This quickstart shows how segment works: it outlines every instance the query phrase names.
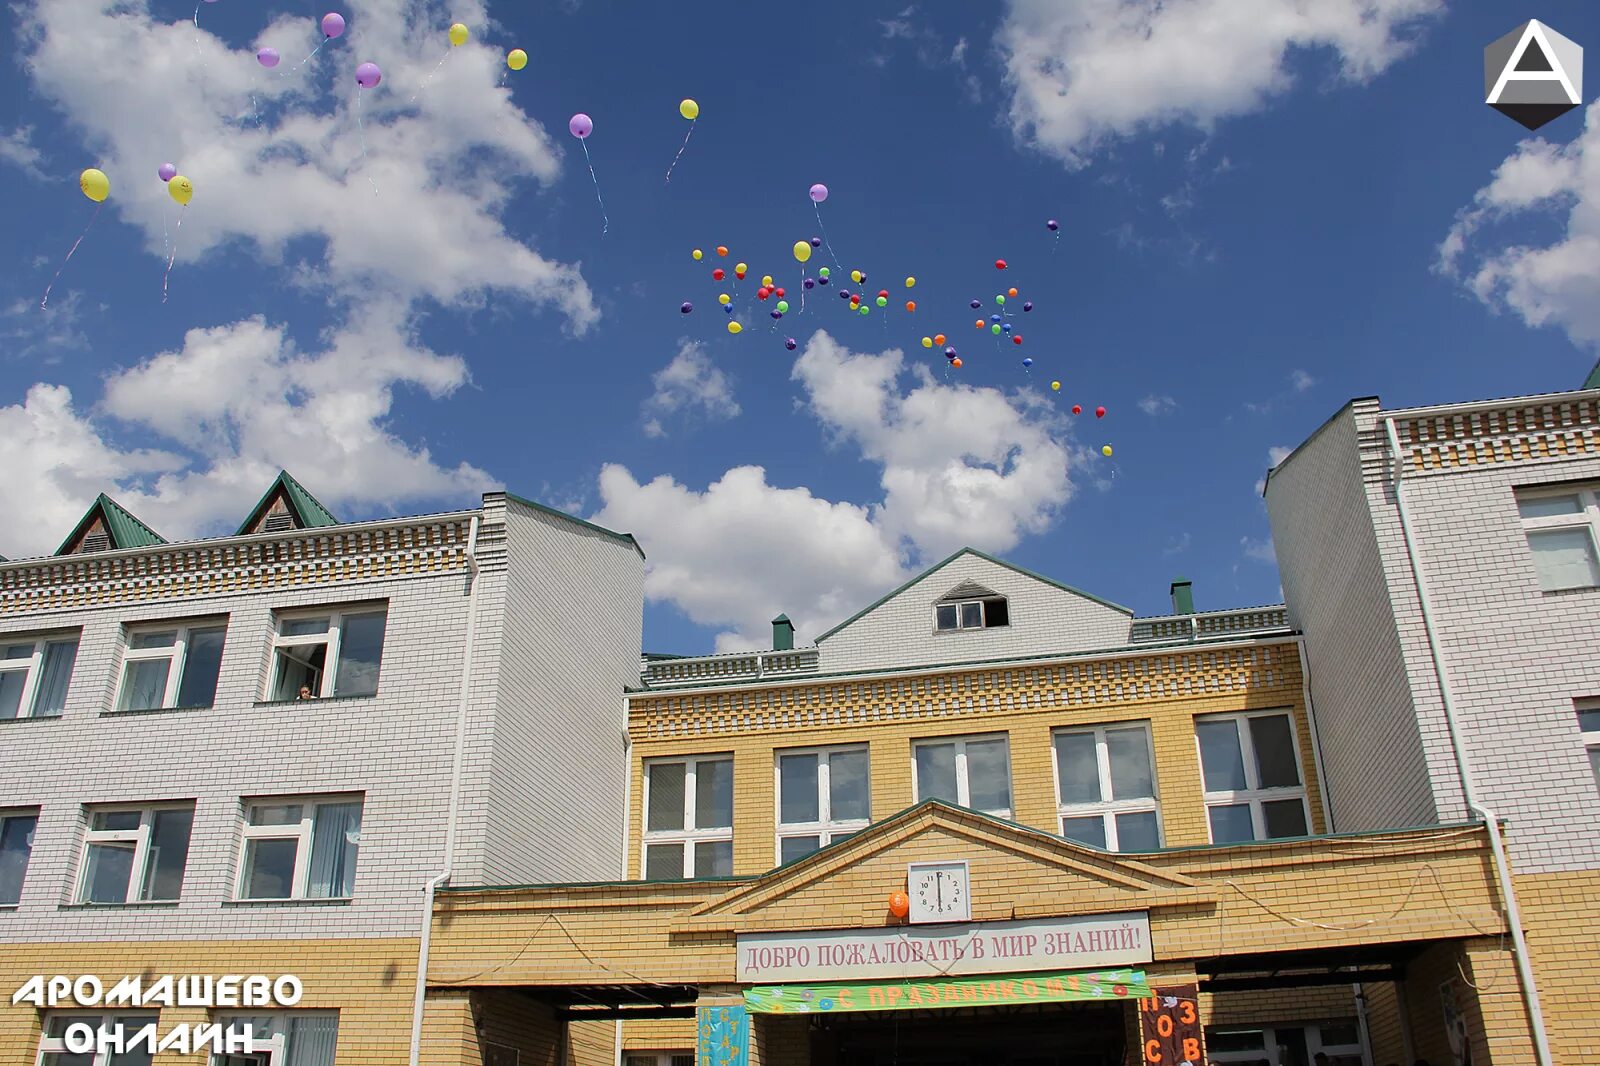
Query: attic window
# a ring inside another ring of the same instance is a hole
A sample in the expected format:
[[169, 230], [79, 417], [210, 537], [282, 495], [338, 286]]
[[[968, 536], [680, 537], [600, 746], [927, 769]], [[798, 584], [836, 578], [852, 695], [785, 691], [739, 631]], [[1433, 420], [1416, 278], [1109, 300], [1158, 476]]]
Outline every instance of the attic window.
[[936, 627], [938, 631], [1000, 627], [1009, 625], [1008, 603], [1004, 597], [994, 596], [979, 599], [940, 603], [936, 605]]
[[97, 531], [86, 535], [81, 541], [80, 552], [84, 553], [105, 551], [110, 548], [110, 541], [109, 534], [104, 531]]
[[263, 532], [280, 532], [294, 529], [294, 516], [287, 511], [268, 513], [262, 527]]

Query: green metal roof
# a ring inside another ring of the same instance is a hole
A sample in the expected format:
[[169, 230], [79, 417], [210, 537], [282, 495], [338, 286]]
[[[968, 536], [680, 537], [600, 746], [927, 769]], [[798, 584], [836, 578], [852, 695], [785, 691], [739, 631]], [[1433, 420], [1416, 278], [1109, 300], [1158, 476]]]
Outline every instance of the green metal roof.
[[299, 528], [339, 525], [338, 519], [295, 479], [285, 469], [280, 472], [254, 507], [235, 535], [246, 535], [258, 522], [275, 493], [281, 488], [291, 509], [295, 512]]
[[642, 560], [647, 557], [632, 534], [617, 532], [579, 518], [561, 510], [506, 492], [506, 498], [534, 510], [569, 522], [627, 544], [634, 548]]
[[1600, 361], [1597, 361], [1596, 365], [1592, 368], [1582, 387], [1586, 390], [1600, 388]]
[[165, 539], [102, 492], [91, 505], [82, 518], [54, 554], [58, 556], [63, 555], [76, 543], [98, 514], [101, 518], [115, 550], [168, 543]]
[[1133, 617], [1134, 613], [1131, 609], [1064, 584], [973, 548], [964, 547], [880, 598], [815, 639], [814, 643], [818, 644], [964, 555], [972, 555], [1037, 581], [1066, 592], [1080, 596]]

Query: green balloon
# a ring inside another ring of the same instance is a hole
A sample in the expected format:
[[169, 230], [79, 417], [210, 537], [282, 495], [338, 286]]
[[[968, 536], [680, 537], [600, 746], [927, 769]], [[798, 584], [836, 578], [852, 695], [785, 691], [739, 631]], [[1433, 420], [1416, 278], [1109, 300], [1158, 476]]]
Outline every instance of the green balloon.
[[886, 298], [881, 296], [876, 299], [877, 306], [881, 307], [886, 307], [888, 302]]
[[1002, 294], [996, 295], [996, 303], [999, 305], [1004, 305], [1006, 301], [1006, 297]]
[[776, 305], [776, 309], [781, 313], [785, 313], [789, 310], [789, 306], [786, 300], [780, 300]]
[[868, 314], [870, 309], [869, 305], [863, 303], [860, 305], [859, 310], [860, 314], [864, 315]]
[[830, 277], [830, 269], [825, 266], [819, 269], [819, 276], [825, 278]]
[[998, 324], [992, 324], [991, 329], [992, 333], [997, 335], [1002, 332], [1001, 326]]

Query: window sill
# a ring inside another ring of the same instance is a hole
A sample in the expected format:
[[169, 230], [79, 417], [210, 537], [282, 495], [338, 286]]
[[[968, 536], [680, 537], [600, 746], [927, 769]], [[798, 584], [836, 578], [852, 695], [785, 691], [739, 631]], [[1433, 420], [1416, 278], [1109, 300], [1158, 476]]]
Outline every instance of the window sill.
[[269, 907], [296, 906], [348, 906], [354, 902], [354, 897], [338, 897], [334, 898], [272, 899], [231, 899], [222, 901], [224, 906], [229, 907], [264, 906]]
[[262, 707], [284, 706], [300, 704], [310, 704], [343, 703], [367, 700], [376, 700], [378, 693], [372, 694], [322, 697], [315, 697], [303, 700], [298, 698], [278, 700], [263, 700], [255, 701], [254, 707]]
[[134, 901], [118, 903], [98, 902], [61, 903], [58, 909], [64, 910], [87, 911], [103, 910], [118, 911], [133, 909], [176, 909], [179, 905], [179, 900], [152, 900], [148, 901]]
[[32, 715], [23, 717], [5, 718], [0, 720], [0, 724], [7, 724], [16, 722], [35, 721], [52, 721], [59, 720], [62, 716], [58, 714], [54, 715]]
[[1579, 586], [1570, 588], [1554, 589], [1540, 589], [1542, 596], [1557, 597], [1575, 595], [1594, 592], [1600, 590], [1600, 586]]
[[213, 709], [213, 705], [196, 705], [179, 707], [161, 708], [127, 709], [113, 710], [100, 712], [100, 717], [114, 717], [148, 715], [208, 710]]

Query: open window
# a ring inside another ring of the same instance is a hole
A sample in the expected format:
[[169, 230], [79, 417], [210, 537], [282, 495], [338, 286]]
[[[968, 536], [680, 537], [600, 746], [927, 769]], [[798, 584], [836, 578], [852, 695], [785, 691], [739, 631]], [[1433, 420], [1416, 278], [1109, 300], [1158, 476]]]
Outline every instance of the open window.
[[274, 643], [272, 679], [268, 699], [281, 701], [308, 698], [371, 696], [377, 693], [387, 619], [387, 605], [368, 605], [359, 607], [280, 614]]
[[935, 603], [935, 630], [940, 631], [992, 628], [1009, 626], [1009, 605], [1005, 597], [970, 580], [957, 586]]

